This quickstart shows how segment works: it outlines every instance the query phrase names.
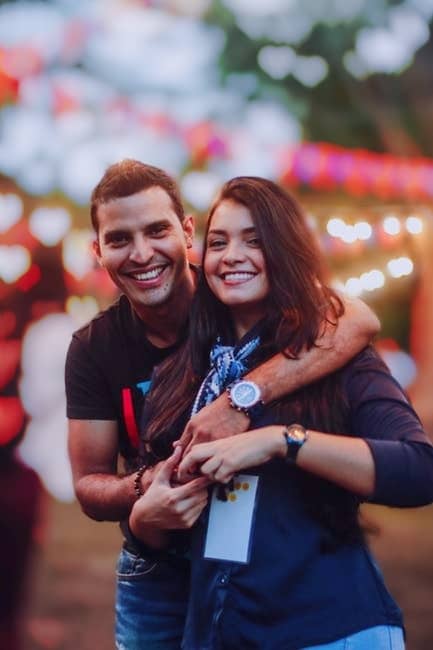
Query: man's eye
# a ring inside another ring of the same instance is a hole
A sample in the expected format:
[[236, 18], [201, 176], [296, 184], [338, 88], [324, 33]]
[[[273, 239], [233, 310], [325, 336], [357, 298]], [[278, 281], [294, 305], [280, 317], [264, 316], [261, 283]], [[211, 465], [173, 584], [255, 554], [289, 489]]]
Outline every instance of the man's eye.
[[110, 236], [110, 237], [107, 242], [108, 245], [112, 247], [120, 247], [126, 245], [128, 242], [128, 237], [125, 235], [118, 234], [120, 235], [116, 235]]
[[151, 228], [150, 233], [151, 236], [156, 237], [160, 237], [164, 236], [167, 232], [168, 230], [168, 226], [166, 225], [159, 225]]

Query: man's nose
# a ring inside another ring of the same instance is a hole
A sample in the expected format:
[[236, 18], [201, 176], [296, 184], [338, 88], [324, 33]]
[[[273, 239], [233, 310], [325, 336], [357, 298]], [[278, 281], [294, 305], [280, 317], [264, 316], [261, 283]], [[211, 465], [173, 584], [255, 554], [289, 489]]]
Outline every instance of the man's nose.
[[151, 259], [154, 253], [153, 247], [147, 238], [141, 235], [137, 235], [134, 239], [132, 244], [132, 248], [129, 256], [131, 260], [137, 263], [144, 264], [148, 263]]

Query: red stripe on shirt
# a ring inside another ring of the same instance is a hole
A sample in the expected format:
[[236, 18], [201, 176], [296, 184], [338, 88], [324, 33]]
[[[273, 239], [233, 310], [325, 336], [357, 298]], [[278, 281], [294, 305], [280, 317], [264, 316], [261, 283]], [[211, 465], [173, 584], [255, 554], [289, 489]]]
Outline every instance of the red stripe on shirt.
[[122, 399], [123, 413], [126, 429], [130, 443], [134, 448], [138, 449], [139, 445], [139, 438], [137, 425], [135, 417], [133, 403], [132, 398], [131, 389], [127, 388], [122, 388]]

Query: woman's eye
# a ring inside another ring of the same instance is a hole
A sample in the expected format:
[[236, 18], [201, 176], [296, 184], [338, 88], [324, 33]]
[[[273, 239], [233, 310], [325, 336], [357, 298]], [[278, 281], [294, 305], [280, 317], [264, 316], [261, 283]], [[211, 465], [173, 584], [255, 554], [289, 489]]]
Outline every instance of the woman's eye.
[[213, 240], [209, 241], [207, 247], [211, 249], [216, 249], [221, 248], [225, 245], [225, 241], [221, 239], [217, 239], [219, 240]]
[[248, 239], [247, 243], [251, 246], [256, 247], [261, 247], [261, 241], [258, 237], [255, 237]]

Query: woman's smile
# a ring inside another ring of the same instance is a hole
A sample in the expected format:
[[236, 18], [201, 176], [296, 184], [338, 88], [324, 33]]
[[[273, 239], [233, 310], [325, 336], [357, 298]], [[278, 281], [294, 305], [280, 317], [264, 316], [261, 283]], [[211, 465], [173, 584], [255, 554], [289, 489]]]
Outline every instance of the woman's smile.
[[250, 272], [246, 271], [238, 271], [234, 272], [228, 272], [221, 274], [221, 278], [226, 284], [235, 285], [239, 285], [249, 281], [257, 276], [257, 273]]
[[219, 300], [230, 308], [236, 327], [240, 318], [244, 326], [252, 326], [265, 314], [265, 305], [269, 290], [269, 283], [265, 260], [260, 239], [257, 234], [255, 224], [249, 210], [242, 204], [229, 200], [224, 200], [217, 207], [211, 217], [206, 243], [206, 250], [204, 260], [204, 272], [210, 288]]

